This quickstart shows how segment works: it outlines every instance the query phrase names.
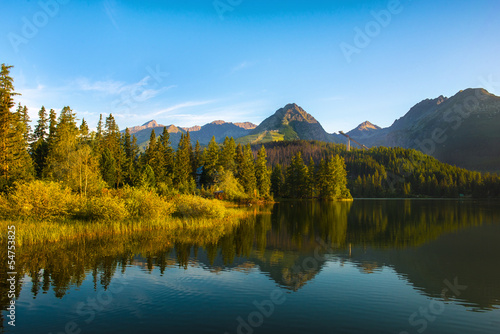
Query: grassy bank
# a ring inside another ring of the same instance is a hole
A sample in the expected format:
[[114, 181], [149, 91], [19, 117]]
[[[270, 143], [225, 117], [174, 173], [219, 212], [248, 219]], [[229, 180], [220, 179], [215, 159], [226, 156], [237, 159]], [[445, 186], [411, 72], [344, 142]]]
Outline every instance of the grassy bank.
[[[152, 231], [187, 231], [195, 229], [211, 229], [224, 226], [233, 226], [250, 213], [246, 210], [229, 207], [228, 203], [192, 195], [179, 195], [169, 198], [161, 196], [151, 190], [139, 188], [125, 188], [118, 190], [107, 190], [94, 196], [82, 197], [74, 194], [59, 183], [37, 181], [20, 185], [7, 195], [0, 197], [0, 229], [6, 232], [9, 225], [16, 225], [16, 241], [17, 245], [76, 239], [81, 237], [96, 238], [112, 235], [124, 235]], [[2, 232], [0, 241], [5, 242], [7, 234]]]

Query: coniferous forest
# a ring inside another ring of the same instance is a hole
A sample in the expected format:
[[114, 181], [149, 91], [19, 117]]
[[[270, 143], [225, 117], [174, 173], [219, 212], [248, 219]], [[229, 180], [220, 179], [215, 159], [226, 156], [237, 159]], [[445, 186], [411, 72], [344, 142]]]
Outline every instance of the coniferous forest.
[[[121, 132], [112, 114], [100, 118], [95, 131], [90, 131], [85, 119], [79, 120], [69, 105], [58, 112], [41, 107], [36, 124], [31, 123], [26, 106], [14, 105], [13, 99], [15, 95], [13, 79], [9, 76], [11, 66], [2, 65], [1, 79], [0, 144], [1, 148], [0, 165], [0, 191], [4, 194], [0, 202], [5, 212], [9, 211], [13, 214], [27, 210], [26, 216], [48, 217], [59, 210], [63, 211], [61, 215], [73, 210], [74, 204], [64, 205], [64, 201], [72, 196], [78, 197], [80, 204], [76, 207], [84, 207], [71, 214], [78, 217], [94, 219], [115, 217], [140, 216], [131, 207], [130, 202], [146, 197], [145, 193], [153, 194], [157, 200], [167, 202], [174, 197], [184, 195], [244, 202], [266, 200], [272, 200], [273, 196], [296, 198], [342, 199], [351, 197], [348, 189], [344, 160], [333, 154], [318, 162], [305, 165], [300, 152], [295, 155], [290, 164], [271, 173], [266, 150], [263, 145], [255, 152], [247, 145], [236, 144], [233, 138], [227, 138], [220, 144], [213, 138], [205, 148], [196, 142], [193, 148], [189, 133], [183, 134], [177, 149], [171, 146], [167, 127], [158, 135], [152, 130], [148, 146], [142, 152], [138, 147], [136, 139], [128, 130]], [[53, 202], [60, 197], [60, 203]]]
[[[145, 191], [164, 203], [176, 196], [184, 195], [244, 202], [277, 198], [307, 199], [312, 198], [335, 200], [356, 197], [498, 197], [500, 193], [500, 179], [498, 175], [475, 172], [448, 165], [415, 150], [379, 147], [364, 151], [356, 149], [347, 152], [344, 145], [311, 141], [295, 141], [275, 142], [257, 146], [236, 144], [233, 138], [226, 138], [223, 143], [217, 143], [213, 138], [205, 148], [197, 142], [193, 145], [188, 132], [182, 136], [178, 147], [172, 147], [166, 127], [159, 135], [152, 130], [148, 146], [141, 152], [134, 136], [127, 130], [121, 132], [112, 114], [100, 118], [95, 131], [90, 131], [85, 119], [80, 120], [70, 107], [64, 107], [59, 113], [40, 107], [36, 124], [31, 123], [26, 106], [14, 105], [13, 99], [16, 94], [9, 67], [3, 63], [0, 78], [1, 109], [0, 114], [0, 191], [4, 194], [0, 201], [4, 208], [19, 211], [35, 204], [26, 205], [28, 193], [33, 200], [42, 193], [48, 194], [52, 191], [51, 199], [57, 198], [56, 194], [66, 193], [79, 198], [84, 208], [73, 215], [85, 218], [96, 219], [105, 216], [142, 216], [131, 209], [131, 203], [145, 197]], [[110, 213], [102, 213], [102, 206], [118, 207]], [[126, 199], [125, 204], [112, 202], [115, 198]], [[64, 205], [53, 204], [55, 210], [64, 210]]]

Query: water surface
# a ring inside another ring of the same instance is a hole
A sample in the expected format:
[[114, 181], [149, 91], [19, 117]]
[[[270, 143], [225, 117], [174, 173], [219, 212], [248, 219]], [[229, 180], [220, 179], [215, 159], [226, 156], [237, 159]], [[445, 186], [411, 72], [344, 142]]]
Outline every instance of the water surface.
[[[498, 257], [500, 253], [500, 207], [497, 202], [429, 200], [357, 200], [352, 203], [286, 202], [263, 208], [255, 208], [255, 214], [228, 232], [214, 231], [175, 235], [148, 234], [95, 240], [81, 240], [41, 246], [25, 246], [18, 250], [18, 293], [15, 328], [7, 325], [6, 311], [2, 312], [2, 329], [8, 333], [422, 333], [498, 333], [500, 328], [500, 269]], [[8, 301], [4, 283], [0, 286], [2, 310], [6, 309]], [[6, 278], [5, 270], [1, 270], [2, 283]]]

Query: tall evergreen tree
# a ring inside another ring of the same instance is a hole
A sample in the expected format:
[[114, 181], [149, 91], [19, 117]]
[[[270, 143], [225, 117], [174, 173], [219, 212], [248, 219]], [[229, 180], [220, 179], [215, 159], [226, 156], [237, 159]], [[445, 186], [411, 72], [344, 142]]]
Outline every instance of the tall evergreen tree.
[[54, 109], [51, 109], [49, 112], [49, 133], [47, 141], [50, 148], [50, 146], [55, 139], [57, 123], [57, 115]]
[[80, 135], [83, 141], [87, 141], [89, 139], [89, 135], [90, 133], [88, 125], [84, 118], [83, 117], [82, 122], [79, 128], [80, 132]]
[[[120, 187], [123, 183], [123, 172], [122, 168], [125, 158], [125, 153], [123, 150], [121, 143], [121, 135], [119, 131], [119, 128], [112, 114], [111, 114], [106, 117], [104, 130], [102, 134], [101, 147], [101, 171], [104, 181], [106, 181], [110, 187]], [[113, 171], [114, 175], [112, 175], [111, 170]], [[113, 163], [113, 166], [109, 165]]]
[[193, 158], [192, 146], [190, 140], [189, 132], [186, 134], [181, 134], [181, 137], [175, 158], [175, 169], [174, 182], [175, 184], [181, 192], [188, 193], [194, 190], [195, 186], [192, 170], [192, 156]]
[[219, 158], [219, 146], [216, 141], [214, 136], [213, 136], [204, 152], [203, 156], [204, 164], [202, 179], [202, 183], [205, 185], [211, 185], [216, 179], [216, 175], [218, 174]]
[[28, 136], [29, 134], [27, 126], [27, 109], [20, 106], [17, 112], [12, 113], [10, 109], [14, 106], [13, 97], [18, 94], [14, 92], [13, 80], [10, 76], [10, 68], [13, 67], [2, 64], [0, 74], [0, 190], [4, 189], [11, 184], [14, 180], [30, 179], [33, 174], [32, 162], [28, 152]]
[[197, 169], [204, 164], [203, 159], [203, 153], [201, 149], [201, 146], [198, 140], [197, 140], [195, 145], [194, 152], [193, 167], [195, 170]]
[[243, 160], [240, 166], [240, 171], [239, 180], [244, 189], [246, 193], [254, 197], [257, 190], [256, 185], [255, 168], [254, 157], [249, 143], [244, 149], [243, 154]]
[[169, 180], [170, 183], [173, 178], [174, 170], [174, 151], [171, 145], [170, 139], [170, 135], [166, 127], [164, 127], [162, 135], [160, 137], [160, 147], [165, 178]]
[[270, 180], [271, 178], [271, 191], [272, 195], [276, 198], [284, 196], [283, 195], [283, 187], [284, 179], [282, 170], [282, 166], [278, 163], [273, 169], [271, 175]]
[[69, 179], [73, 165], [71, 160], [72, 152], [76, 151], [78, 142], [79, 131], [76, 122], [76, 116], [70, 107], [64, 107], [61, 112], [58, 122], [53, 134], [52, 142], [49, 143], [49, 151], [46, 168], [44, 174], [50, 178], [57, 181], [69, 182]]
[[46, 161], [48, 153], [48, 143], [47, 139], [48, 121], [48, 117], [47, 112], [44, 106], [42, 106], [38, 114], [38, 119], [37, 124], [34, 131], [33, 143], [31, 145], [31, 153], [33, 161], [35, 172], [37, 177], [41, 177], [44, 169], [46, 165]]
[[126, 128], [125, 132], [122, 136], [122, 143], [124, 151], [124, 161], [122, 167], [123, 173], [124, 183], [131, 186], [137, 183], [139, 178], [138, 171], [139, 170], [137, 162], [137, 158], [139, 153], [139, 149], [137, 145], [137, 140], [135, 136], [132, 137], [128, 128]]
[[286, 178], [286, 187], [288, 196], [292, 198], [308, 198], [308, 191], [307, 193], [308, 186], [308, 167], [304, 164], [300, 150], [293, 158], [291, 164], [287, 169]]
[[267, 155], [265, 147], [262, 145], [257, 154], [257, 158], [255, 166], [256, 180], [257, 189], [261, 197], [268, 197], [270, 194], [270, 190], [271, 184], [269, 171], [267, 167]]
[[236, 172], [236, 145], [233, 137], [230, 138], [226, 137], [222, 146], [220, 157], [220, 164], [224, 169], [224, 171], [229, 171], [235, 174]]

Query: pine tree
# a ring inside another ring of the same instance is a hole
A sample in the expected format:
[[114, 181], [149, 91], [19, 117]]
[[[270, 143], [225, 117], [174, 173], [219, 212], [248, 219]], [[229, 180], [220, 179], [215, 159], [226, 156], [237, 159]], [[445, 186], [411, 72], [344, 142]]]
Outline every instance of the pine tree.
[[[123, 177], [124, 173], [122, 169], [122, 166], [125, 160], [125, 153], [121, 145], [121, 135], [119, 131], [119, 128], [112, 114], [110, 114], [105, 121], [105, 127], [102, 136], [100, 148], [101, 152], [101, 173], [105, 182], [111, 187], [119, 188], [123, 183]], [[112, 170], [115, 175], [110, 175]], [[102, 115], [99, 122], [101, 123]]]
[[254, 157], [249, 143], [244, 149], [243, 154], [243, 160], [240, 167], [240, 173], [239, 180], [245, 191], [248, 195], [254, 196], [256, 191], [256, 185], [255, 168]]
[[316, 166], [314, 162], [313, 158], [311, 155], [310, 160], [308, 165], [307, 184], [306, 190], [307, 194], [307, 198], [314, 198], [316, 193]]
[[79, 129], [80, 131], [80, 135], [82, 139], [82, 141], [86, 141], [89, 139], [89, 135], [90, 133], [88, 125], [84, 118], [83, 118]]
[[97, 141], [99, 145], [103, 135], [103, 129], [102, 118], [102, 114], [100, 114], [99, 120], [97, 125], [96, 134], [96, 141]]
[[203, 157], [204, 165], [203, 172], [201, 180], [202, 184], [206, 185], [210, 185], [217, 181], [218, 170], [219, 162], [219, 147], [216, 141], [214, 135], [208, 145], [208, 146], [204, 151]]
[[142, 165], [150, 167], [154, 173], [156, 182], [165, 182], [164, 178], [165, 172], [164, 164], [162, 152], [162, 146], [160, 140], [157, 139], [154, 129], [152, 129], [148, 145], [142, 157]]
[[49, 145], [49, 150], [46, 168], [43, 174], [56, 181], [62, 181], [68, 183], [73, 165], [73, 161], [71, 161], [72, 152], [76, 151], [78, 142], [79, 131], [76, 122], [76, 116], [70, 107], [64, 107], [61, 113], [56, 127], [52, 135], [52, 139]]
[[257, 158], [255, 166], [256, 180], [256, 185], [260, 196], [265, 198], [270, 195], [270, 190], [271, 184], [269, 171], [267, 167], [267, 155], [265, 147], [262, 145], [257, 154]]
[[300, 150], [293, 158], [291, 164], [287, 169], [286, 178], [286, 187], [288, 196], [292, 198], [307, 198], [308, 167], [304, 164]]
[[194, 152], [193, 167], [195, 170], [202, 166], [204, 164], [203, 159], [203, 153], [199, 142], [197, 139], [195, 146]]
[[271, 192], [272, 194], [275, 198], [284, 196], [283, 195], [283, 182], [284, 184], [283, 176], [282, 167], [279, 163], [273, 168], [271, 176]]
[[139, 168], [138, 166], [137, 159], [139, 153], [139, 149], [137, 145], [137, 140], [135, 136], [132, 137], [128, 128], [126, 128], [125, 132], [122, 136], [122, 144], [124, 152], [124, 161], [122, 166], [123, 174], [123, 183], [131, 186], [137, 183], [139, 178], [137, 172]]
[[29, 133], [27, 113], [27, 109], [20, 106], [14, 114], [9, 110], [14, 106], [13, 97], [18, 94], [14, 92], [13, 80], [9, 75], [11, 66], [7, 66], [2, 63], [0, 74], [0, 190], [4, 190], [8, 186], [12, 184], [15, 180], [27, 180], [33, 177], [33, 172], [32, 161], [28, 151], [28, 144]]
[[229, 171], [233, 173], [234, 175], [236, 172], [236, 145], [233, 137], [230, 138], [226, 137], [222, 146], [222, 148], [220, 158], [220, 165], [223, 167], [224, 171]]
[[160, 136], [158, 146], [159, 151], [160, 155], [159, 158], [162, 170], [161, 174], [162, 176], [160, 182], [165, 182], [169, 184], [172, 182], [174, 171], [174, 153], [170, 141], [170, 135], [166, 127], [164, 127], [163, 132]]
[[57, 115], [54, 109], [51, 109], [49, 112], [49, 133], [47, 141], [49, 145], [49, 149], [50, 147], [50, 146], [55, 139], [57, 123]]
[[174, 182], [177, 187], [180, 191], [184, 193], [188, 193], [194, 190], [195, 186], [194, 180], [192, 172], [192, 156], [193, 156], [189, 133], [188, 131], [187, 134], [181, 134], [181, 138], [179, 144], [175, 157], [175, 165]]
[[47, 142], [48, 119], [46, 110], [43, 105], [38, 114], [38, 120], [34, 133], [33, 142], [31, 145], [31, 154], [33, 161], [35, 172], [37, 177], [41, 177], [43, 171], [46, 166], [46, 161], [48, 153], [48, 140]]

